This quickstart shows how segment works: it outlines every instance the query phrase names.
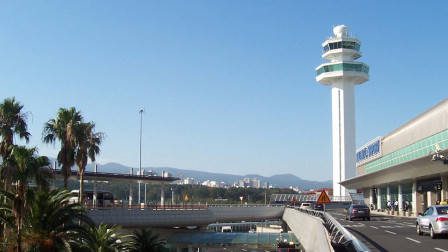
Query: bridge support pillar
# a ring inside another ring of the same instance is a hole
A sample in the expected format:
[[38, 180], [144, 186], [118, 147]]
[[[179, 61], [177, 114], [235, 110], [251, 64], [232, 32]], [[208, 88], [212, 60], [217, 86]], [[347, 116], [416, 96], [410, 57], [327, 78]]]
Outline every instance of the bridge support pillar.
[[288, 226], [286, 222], [284, 221], [282, 221], [282, 229], [284, 233], [287, 233], [288, 231]]
[[441, 196], [441, 201], [443, 201], [448, 198], [447, 190], [448, 186], [447, 188], [448, 177], [446, 175], [442, 175], [441, 178], [442, 185]]
[[382, 209], [383, 206], [381, 204], [381, 194], [383, 193], [380, 187], [378, 187], [377, 190], [377, 209]]
[[[95, 179], [94, 184], [93, 200], [93, 207], [96, 208], [98, 204], [97, 201], [97, 182]], [[95, 173], [97, 173], [97, 165], [95, 165], [94, 170]]]
[[402, 185], [400, 184], [398, 184], [398, 207], [400, 215], [402, 213], [403, 213], [404, 208], [402, 192]]
[[130, 183], [130, 187], [129, 200], [129, 206], [131, 207], [133, 203], [132, 200], [133, 202], [133, 196], [132, 198], [133, 192], [133, 183]]
[[420, 211], [419, 208], [420, 207], [422, 202], [422, 198], [420, 194], [418, 193], [417, 188], [417, 180], [414, 180], [412, 186], [412, 211], [414, 216], [417, 216], [419, 211]]
[[386, 194], [387, 201], [391, 202], [390, 187], [391, 186], [387, 185], [387, 196]]
[[163, 208], [165, 201], [164, 186], [164, 185], [163, 183], [161, 186], [161, 205]]

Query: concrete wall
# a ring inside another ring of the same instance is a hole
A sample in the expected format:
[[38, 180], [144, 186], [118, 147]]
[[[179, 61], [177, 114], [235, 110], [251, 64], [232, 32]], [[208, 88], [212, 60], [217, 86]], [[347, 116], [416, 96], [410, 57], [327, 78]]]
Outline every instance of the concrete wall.
[[216, 218], [217, 223], [218, 222], [246, 221], [261, 221], [273, 219], [281, 219], [285, 208], [282, 206], [277, 206], [262, 205], [258, 206], [245, 206], [237, 207], [233, 206], [229, 207], [209, 207], [208, 210], [210, 210]]
[[283, 220], [286, 222], [297, 238], [301, 243], [306, 251], [311, 252], [315, 251], [318, 252], [334, 251], [331, 245], [329, 240], [327, 231], [325, 228], [321, 219], [298, 211], [290, 208], [286, 208], [283, 215]]
[[124, 228], [157, 227], [174, 227], [197, 226], [205, 226], [212, 223], [219, 222], [254, 221], [259, 221], [273, 219], [281, 219], [284, 211], [284, 207], [274, 207], [266, 205], [255, 206], [209, 207], [208, 209], [198, 210], [164, 210], [142, 209], [115, 209], [93, 210], [88, 210], [88, 215], [96, 224], [103, 223], [110, 225], [120, 225]]

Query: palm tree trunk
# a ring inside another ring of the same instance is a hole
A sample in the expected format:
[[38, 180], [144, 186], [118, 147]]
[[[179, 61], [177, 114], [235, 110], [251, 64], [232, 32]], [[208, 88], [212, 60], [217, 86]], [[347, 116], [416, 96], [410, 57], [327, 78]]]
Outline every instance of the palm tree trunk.
[[83, 172], [80, 172], [80, 179], [79, 194], [79, 202], [82, 204], [86, 203], [84, 202], [83, 201]]
[[68, 177], [64, 176], [64, 188], [66, 191], [68, 182]]
[[17, 252], [21, 252], [22, 250], [21, 243], [22, 239], [22, 212], [23, 206], [22, 208], [23, 202], [24, 190], [23, 185], [22, 185], [19, 180], [18, 185], [17, 195], [16, 197], [18, 198], [16, 203], [17, 211]]
[[[79, 200], [80, 204], [84, 204], [83, 199], [83, 173], [85, 172], [81, 171], [80, 174], [80, 178], [79, 195]], [[80, 220], [79, 219], [79, 223], [80, 227], [82, 225], [82, 221]], [[87, 202], [86, 203], [87, 205]]]

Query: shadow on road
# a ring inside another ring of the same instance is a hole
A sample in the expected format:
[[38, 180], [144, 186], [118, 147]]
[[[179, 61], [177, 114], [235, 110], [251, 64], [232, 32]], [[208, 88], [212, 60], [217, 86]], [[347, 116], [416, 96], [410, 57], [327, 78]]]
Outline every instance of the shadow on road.
[[373, 251], [374, 251], [372, 247], [370, 246], [367, 245], [369, 244], [373, 246], [373, 247], [379, 251], [383, 252], [387, 252], [388, 250], [384, 248], [380, 245], [374, 241], [364, 234], [355, 230], [351, 228], [346, 227], [346, 229], [350, 231], [352, 234], [356, 233], [359, 238], [362, 238], [362, 242], [367, 246]]

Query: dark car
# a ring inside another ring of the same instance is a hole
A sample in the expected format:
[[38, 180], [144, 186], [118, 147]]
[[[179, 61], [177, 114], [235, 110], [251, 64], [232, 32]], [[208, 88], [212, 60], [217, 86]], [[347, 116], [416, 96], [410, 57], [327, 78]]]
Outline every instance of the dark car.
[[370, 220], [370, 210], [368, 206], [366, 205], [359, 204], [357, 205], [351, 205], [347, 210], [345, 215], [345, 219], [348, 220], [357, 219], [355, 218], [366, 220]]
[[324, 209], [324, 208], [323, 204], [314, 204], [313, 209], [314, 207], [314, 211], [315, 210], [323, 211]]

